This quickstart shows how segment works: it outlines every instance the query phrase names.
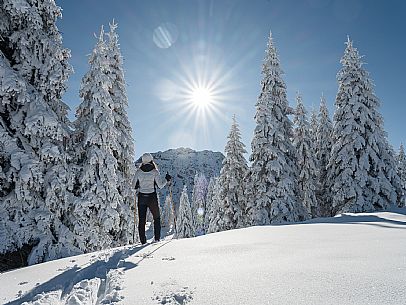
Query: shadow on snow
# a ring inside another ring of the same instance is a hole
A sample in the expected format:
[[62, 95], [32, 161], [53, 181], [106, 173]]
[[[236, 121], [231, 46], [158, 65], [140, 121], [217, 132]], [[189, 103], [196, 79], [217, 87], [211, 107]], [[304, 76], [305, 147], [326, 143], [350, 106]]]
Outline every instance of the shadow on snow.
[[[317, 218], [302, 222], [298, 223], [294, 223], [282, 224], [280, 225], [305, 224], [324, 224], [322, 223], [331, 224], [355, 224], [376, 226], [384, 228], [397, 229], [406, 229], [406, 221], [397, 220], [380, 217], [371, 213], [370, 215], [367, 213], [358, 214], [354, 213], [344, 213], [339, 216], [326, 218]], [[390, 210], [380, 212], [384, 213], [385, 212], [402, 215], [406, 215], [406, 208], [395, 208]]]
[[106, 261], [101, 257], [86, 267], [78, 266], [77, 265], [52, 278], [46, 282], [34, 288], [16, 300], [8, 302], [4, 305], [17, 305], [26, 302], [31, 301], [36, 295], [62, 289], [62, 298], [71, 291], [74, 285], [84, 280], [89, 280], [95, 278], [106, 279], [108, 272], [113, 269], [129, 270], [138, 266], [138, 264], [146, 257], [142, 257], [137, 263], [127, 262], [124, 260], [131, 256], [145, 247], [140, 245], [139, 246], [135, 246], [115, 251]]

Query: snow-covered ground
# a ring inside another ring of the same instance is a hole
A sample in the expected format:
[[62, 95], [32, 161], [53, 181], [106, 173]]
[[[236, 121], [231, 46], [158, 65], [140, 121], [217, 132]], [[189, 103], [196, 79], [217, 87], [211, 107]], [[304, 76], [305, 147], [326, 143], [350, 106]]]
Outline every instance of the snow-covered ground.
[[168, 238], [162, 242], [145, 246], [131, 246], [58, 260], [0, 274], [0, 304], [67, 304], [71, 305], [98, 304], [197, 304], [201, 305], [228, 304], [405, 304], [406, 292], [406, 209], [396, 211], [365, 214], [350, 214], [339, 217], [314, 220], [306, 223], [289, 225], [256, 227], [212, 234], [191, 239], [173, 240]]

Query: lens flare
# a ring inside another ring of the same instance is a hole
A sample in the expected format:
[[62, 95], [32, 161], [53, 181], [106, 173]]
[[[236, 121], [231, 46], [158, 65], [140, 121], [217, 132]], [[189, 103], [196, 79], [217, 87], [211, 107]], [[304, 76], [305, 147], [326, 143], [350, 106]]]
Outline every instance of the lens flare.
[[177, 27], [173, 24], [169, 23], [165, 23], [163, 24], [162, 24], [153, 31], [153, 40], [157, 47], [161, 48], [162, 49], [166, 49], [172, 46], [176, 41], [178, 37], [178, 32]]
[[201, 208], [198, 208], [197, 212], [199, 216], [203, 216], [204, 214], [204, 208], [200, 207]]

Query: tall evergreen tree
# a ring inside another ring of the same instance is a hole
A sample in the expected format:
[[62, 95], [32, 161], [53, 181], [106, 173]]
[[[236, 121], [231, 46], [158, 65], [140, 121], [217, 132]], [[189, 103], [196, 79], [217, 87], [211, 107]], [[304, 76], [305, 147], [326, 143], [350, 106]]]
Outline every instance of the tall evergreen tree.
[[391, 156], [390, 149], [383, 127], [383, 120], [378, 111], [379, 101], [374, 92], [372, 82], [363, 67], [363, 63], [357, 49], [353, 47], [353, 43], [348, 39], [344, 54], [341, 60], [342, 68], [338, 74], [339, 89], [336, 98], [336, 111], [334, 115], [333, 144], [328, 168], [332, 194], [332, 206], [333, 214], [344, 212], [365, 212], [388, 208], [397, 201], [396, 187], [394, 185], [398, 178], [393, 168], [394, 164]]
[[256, 225], [297, 221], [305, 218], [307, 213], [302, 205], [297, 200], [296, 194], [297, 186], [297, 167], [295, 163], [295, 152], [290, 139], [292, 135], [292, 124], [288, 117], [291, 112], [286, 97], [286, 86], [283, 80], [277, 52], [270, 33], [269, 40], [262, 71], [263, 78], [261, 84], [262, 90], [257, 101], [255, 118], [256, 126], [252, 143], [252, 153], [250, 158], [252, 162], [247, 189], [248, 193], [247, 208], [253, 224]]
[[324, 95], [321, 96], [318, 124], [316, 132], [316, 158], [318, 163], [316, 195], [320, 209], [319, 212], [320, 212], [319, 216], [324, 217], [331, 216], [331, 194], [330, 192], [327, 174], [327, 166], [330, 158], [331, 148], [333, 144], [332, 137], [333, 126], [329, 114]]
[[399, 205], [401, 207], [405, 207], [406, 205], [406, 158], [404, 149], [403, 144], [401, 144], [399, 149], [399, 153], [398, 153], [396, 158], [397, 166], [397, 172], [400, 179], [400, 183], [401, 187]]
[[123, 228], [121, 232], [121, 239], [126, 240], [131, 239], [131, 230], [126, 230], [125, 227], [132, 227], [133, 218], [130, 212], [134, 207], [134, 203], [133, 178], [135, 169], [134, 160], [134, 152], [135, 152], [132, 127], [128, 117], [128, 100], [126, 90], [126, 84], [124, 76], [123, 61], [122, 55], [119, 46], [117, 30], [117, 24], [113, 21], [110, 25], [110, 31], [107, 35], [108, 39], [106, 46], [106, 50], [109, 67], [109, 75], [111, 79], [111, 83], [112, 87], [109, 91], [112, 102], [112, 111], [117, 143], [113, 148], [113, 154], [117, 161], [117, 168], [116, 172], [118, 181], [117, 186], [118, 191], [123, 200], [120, 212], [120, 226]]
[[179, 210], [176, 222], [176, 229], [175, 238], [189, 238], [195, 236], [195, 231], [193, 223], [192, 213], [186, 186], [185, 185], [181, 195], [180, 201]]
[[233, 229], [244, 226], [244, 221], [246, 206], [244, 195], [244, 182], [243, 180], [248, 170], [247, 161], [245, 160], [244, 153], [246, 153], [245, 146], [241, 141], [241, 136], [237, 122], [234, 115], [230, 132], [228, 136], [228, 141], [225, 147], [225, 156], [219, 179], [220, 189], [219, 200], [221, 201], [224, 208], [224, 217], [223, 221], [225, 230]]
[[[132, 166], [125, 167], [126, 158], [121, 158], [126, 153], [121, 153], [121, 139], [120, 134], [124, 130], [119, 130], [118, 126], [123, 127], [115, 123], [115, 110], [118, 104], [127, 102], [119, 99], [117, 79], [113, 76], [111, 58], [107, 55], [111, 51], [105, 41], [105, 35], [102, 27], [98, 41], [89, 59], [90, 69], [83, 78], [80, 90], [81, 103], [76, 111], [75, 132], [75, 142], [76, 161], [80, 169], [80, 172], [77, 179], [78, 197], [73, 214], [74, 232], [82, 238], [76, 242], [85, 251], [98, 250], [113, 246], [123, 245], [129, 242], [129, 220], [132, 216], [130, 209], [130, 197], [125, 198], [126, 193], [119, 184], [130, 185], [128, 174], [131, 174]], [[126, 145], [131, 146], [128, 142]]]
[[319, 215], [319, 208], [316, 197], [316, 162], [315, 153], [311, 136], [310, 124], [307, 119], [305, 108], [302, 101], [302, 97], [298, 94], [296, 98], [297, 104], [294, 118], [294, 122], [296, 125], [294, 132], [294, 141], [293, 143], [297, 153], [297, 164], [299, 168], [298, 183], [298, 197], [307, 210], [308, 214], [314, 217]]
[[[110, 31], [107, 35], [109, 40], [106, 46], [107, 50], [107, 58], [109, 62], [109, 75], [111, 79], [111, 85], [110, 94], [112, 101], [112, 109], [114, 122], [114, 126], [117, 132], [117, 143], [116, 150], [112, 152], [117, 160], [117, 175], [118, 181], [117, 188], [123, 199], [123, 206], [125, 210], [120, 212], [121, 220], [124, 227], [132, 221], [132, 217], [128, 218], [130, 215], [127, 210], [134, 205], [134, 194], [132, 182], [134, 174], [134, 141], [132, 135], [133, 133], [127, 112], [128, 106], [128, 101], [126, 89], [126, 84], [124, 76], [123, 61], [118, 41], [117, 24], [113, 21], [110, 25]], [[128, 234], [126, 230], [122, 230], [123, 234]], [[127, 239], [128, 237], [123, 238]]]
[[68, 228], [67, 216], [72, 200], [69, 161], [65, 148], [70, 131], [67, 115], [68, 106], [61, 100], [66, 88], [66, 83], [72, 69], [68, 62], [70, 51], [62, 47], [62, 38], [56, 25], [57, 19], [61, 17], [61, 9], [52, 1], [29, 0], [22, 3], [18, 1], [0, 1], [0, 134], [0, 145], [2, 149], [2, 161], [3, 182], [0, 188], [0, 231], [0, 253], [6, 253], [20, 249], [25, 245], [32, 249], [28, 259], [29, 264], [79, 253], [80, 251], [71, 243], [72, 233]]

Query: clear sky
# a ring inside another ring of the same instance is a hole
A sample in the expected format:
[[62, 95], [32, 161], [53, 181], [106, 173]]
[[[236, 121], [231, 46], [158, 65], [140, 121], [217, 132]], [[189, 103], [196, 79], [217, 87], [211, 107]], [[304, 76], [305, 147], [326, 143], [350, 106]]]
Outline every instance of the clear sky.
[[[381, 102], [381, 110], [390, 141], [396, 149], [406, 141], [405, 128], [406, 101], [404, 87], [406, 83], [406, 0], [306, 0], [302, 1], [282, 0], [151, 0], [147, 1], [131, 0], [57, 0], [57, 4], [63, 8], [63, 19], [57, 23], [63, 35], [64, 46], [72, 50], [71, 63], [76, 71], [69, 80], [69, 88], [63, 100], [72, 108], [71, 119], [80, 101], [78, 94], [81, 79], [88, 69], [87, 59], [96, 41], [94, 34], [98, 32], [102, 24], [107, 28], [110, 21], [114, 18], [118, 25], [129, 99], [129, 118], [133, 126], [137, 157], [143, 153], [179, 147], [188, 147], [199, 150], [223, 151], [234, 113], [239, 122], [244, 142], [249, 152], [254, 126], [255, 103], [260, 90], [261, 68], [270, 29], [277, 47], [288, 90], [288, 98], [291, 105], [295, 105], [294, 99], [296, 91], [301, 91], [306, 108], [318, 107], [321, 93], [325, 95], [332, 116], [334, 109], [334, 101], [337, 90], [336, 75], [340, 67], [339, 61], [344, 51], [345, 43], [348, 34], [362, 55], [376, 87], [375, 91]], [[192, 99], [198, 87], [208, 88], [212, 103], [207, 107], [193, 107]]]

